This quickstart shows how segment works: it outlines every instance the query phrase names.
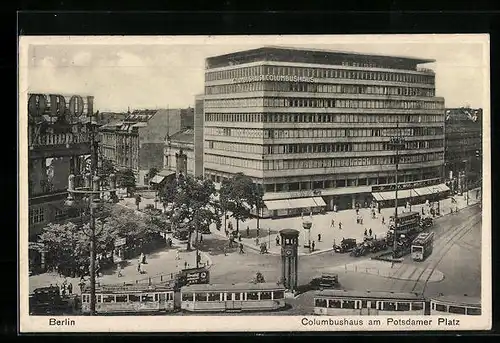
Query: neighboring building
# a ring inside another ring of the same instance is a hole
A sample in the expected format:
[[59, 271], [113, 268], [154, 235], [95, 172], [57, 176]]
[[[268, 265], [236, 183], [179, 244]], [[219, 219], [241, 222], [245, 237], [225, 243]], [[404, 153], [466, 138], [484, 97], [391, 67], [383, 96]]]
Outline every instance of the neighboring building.
[[137, 184], [141, 186], [148, 185], [148, 181], [147, 174], [151, 168], [161, 169], [163, 165], [163, 153], [166, 137], [185, 128], [193, 128], [194, 108], [188, 108], [185, 109], [136, 110], [126, 116], [122, 122], [112, 122], [101, 127], [100, 130], [102, 155], [112, 161], [118, 169], [130, 169], [134, 171]]
[[448, 184], [453, 192], [461, 192], [466, 188], [476, 187], [481, 180], [482, 176], [482, 118], [483, 110], [466, 108], [451, 108], [446, 110], [445, 129], [445, 175]]
[[[37, 242], [39, 235], [47, 224], [65, 221], [70, 215], [70, 211], [64, 204], [67, 197], [68, 176], [72, 173], [79, 174], [81, 170], [85, 168], [85, 156], [90, 153], [90, 137], [86, 123], [93, 112], [93, 97], [45, 95], [41, 94], [29, 94], [28, 115], [28, 197], [29, 243], [29, 262], [30, 270], [43, 270], [45, 266], [45, 256], [42, 246]], [[79, 116], [74, 113], [78, 112]]]
[[393, 206], [395, 174], [395, 152], [388, 147], [390, 137], [395, 135], [397, 122], [406, 141], [406, 149], [400, 152], [399, 181], [402, 190], [397, 193], [403, 203], [408, 199], [447, 191], [447, 187], [442, 183], [444, 156], [444, 99], [435, 95], [435, 73], [417, 66], [434, 60], [403, 57], [381, 56], [343, 52], [306, 50], [287, 48], [266, 47], [206, 58], [204, 113], [205, 154], [204, 158], [205, 176], [217, 182], [241, 171], [265, 187], [264, 199], [270, 215], [294, 215], [309, 209], [313, 210], [324, 207], [341, 209], [376, 200], [383, 206]]
[[195, 158], [194, 175], [197, 177], [204, 177], [204, 95], [202, 94], [195, 97], [194, 122], [194, 152]]
[[98, 112], [97, 115], [97, 123], [100, 125], [104, 125], [112, 122], [123, 121], [127, 115], [127, 113], [117, 112]]
[[194, 175], [195, 169], [194, 135], [194, 130], [190, 128], [179, 132], [167, 138], [164, 150], [164, 160], [163, 169], [175, 172], [182, 172], [183, 174]]

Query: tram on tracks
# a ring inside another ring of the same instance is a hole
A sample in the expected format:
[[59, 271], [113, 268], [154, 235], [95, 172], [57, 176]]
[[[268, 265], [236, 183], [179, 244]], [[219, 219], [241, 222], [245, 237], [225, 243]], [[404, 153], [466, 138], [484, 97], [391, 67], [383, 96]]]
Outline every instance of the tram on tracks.
[[430, 315], [481, 315], [481, 305], [480, 298], [476, 297], [465, 296], [448, 296], [438, 295], [440, 296], [433, 297], [429, 299], [430, 305]]
[[[96, 304], [95, 308], [97, 314], [137, 313], [166, 312], [174, 311], [174, 290], [173, 286], [169, 284], [161, 285], [150, 285], [127, 284], [123, 285], [109, 285], [96, 287]], [[82, 292], [81, 301], [81, 310], [82, 314], [90, 314], [90, 288], [86, 287]]]
[[352, 315], [424, 315], [426, 311], [426, 299], [421, 295], [413, 293], [377, 292], [367, 291], [341, 290], [330, 290], [318, 290], [314, 297], [314, 314], [319, 315], [343, 315], [347, 316]]
[[236, 312], [243, 311], [269, 311], [281, 309], [285, 307], [285, 300], [284, 298], [285, 288], [281, 285], [274, 283], [239, 283], [230, 285], [224, 284], [203, 284], [189, 285], [181, 288], [181, 309], [190, 312], [221, 312], [232, 311]]
[[422, 261], [426, 259], [432, 252], [433, 248], [434, 236], [434, 232], [421, 232], [413, 241], [411, 247], [411, 256], [414, 261]]

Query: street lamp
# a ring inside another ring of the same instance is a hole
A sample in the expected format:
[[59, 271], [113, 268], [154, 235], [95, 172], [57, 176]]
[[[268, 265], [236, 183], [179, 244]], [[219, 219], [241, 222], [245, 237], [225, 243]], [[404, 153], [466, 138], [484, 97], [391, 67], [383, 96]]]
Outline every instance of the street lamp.
[[398, 178], [399, 156], [399, 150], [405, 148], [405, 141], [400, 132], [399, 127], [399, 120], [396, 124], [396, 135], [390, 138], [388, 145], [391, 150], [395, 150], [395, 205], [394, 226], [393, 249], [393, 258], [396, 258], [397, 238], [396, 234], [398, 225]]
[[116, 191], [116, 178], [114, 174], [109, 174], [109, 188], [105, 189], [101, 185], [101, 179], [97, 174], [97, 150], [94, 127], [91, 122], [91, 133], [90, 137], [91, 159], [90, 171], [83, 176], [84, 182], [83, 187], [75, 187], [75, 174], [70, 174], [68, 178], [68, 196], [65, 205], [69, 207], [73, 207], [78, 203], [89, 204], [90, 226], [90, 264], [89, 268], [90, 278], [90, 315], [95, 315], [95, 305], [96, 301], [95, 292], [95, 285], [96, 281], [95, 268], [96, 249], [95, 242], [96, 238], [95, 221], [95, 210], [102, 206], [101, 194], [109, 193], [111, 202], [117, 202]]

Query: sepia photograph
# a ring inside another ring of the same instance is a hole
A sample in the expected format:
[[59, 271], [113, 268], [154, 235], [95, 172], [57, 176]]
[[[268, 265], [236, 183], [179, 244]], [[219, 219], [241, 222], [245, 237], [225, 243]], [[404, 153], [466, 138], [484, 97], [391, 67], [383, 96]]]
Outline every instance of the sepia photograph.
[[483, 330], [491, 328], [491, 243], [489, 35], [173, 36], [117, 37], [19, 36], [19, 285], [20, 327], [22, 332], [115, 332], [438, 330]]

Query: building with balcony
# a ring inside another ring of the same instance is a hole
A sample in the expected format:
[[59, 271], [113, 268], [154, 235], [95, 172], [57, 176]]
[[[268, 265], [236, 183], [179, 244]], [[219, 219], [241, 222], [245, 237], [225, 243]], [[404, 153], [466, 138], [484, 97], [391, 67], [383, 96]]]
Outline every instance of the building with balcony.
[[481, 181], [482, 175], [482, 122], [483, 109], [473, 109], [461, 107], [463, 108], [450, 108], [446, 110], [445, 125], [445, 175], [449, 186], [453, 192], [461, 192], [472, 187], [477, 187]]
[[406, 146], [400, 153], [399, 180], [401, 189], [411, 190], [398, 192], [398, 197], [403, 199], [426, 196], [436, 191], [444, 192], [448, 189], [443, 183], [444, 145], [444, 99], [435, 95], [435, 75], [433, 71], [418, 66], [434, 61], [427, 59], [361, 54], [346, 52], [307, 50], [291, 48], [265, 47], [206, 58], [204, 108], [204, 175], [217, 182], [238, 172], [242, 172], [264, 186], [267, 215], [294, 215], [305, 210], [350, 208], [374, 200], [385, 206], [393, 205], [395, 176], [395, 153], [388, 144], [398, 124]]
[[128, 114], [123, 121], [111, 122], [100, 127], [100, 148], [103, 156], [111, 160], [117, 169], [129, 169], [133, 170], [136, 177], [137, 184], [141, 186], [148, 185], [148, 179], [147, 174], [151, 168], [162, 169], [163, 163], [164, 149], [166, 137], [183, 129], [193, 127], [194, 108], [188, 108], [185, 109], [136, 110]]
[[30, 246], [29, 251], [29, 260], [30, 270], [43, 270], [45, 266], [45, 257], [42, 246], [37, 242], [42, 229], [49, 224], [63, 221], [73, 216], [63, 203], [67, 197], [67, 190], [68, 176], [72, 173], [77, 174], [87, 166], [86, 158], [90, 153], [90, 134], [89, 119], [93, 114], [93, 97], [34, 94], [29, 94], [28, 115], [28, 225]]

